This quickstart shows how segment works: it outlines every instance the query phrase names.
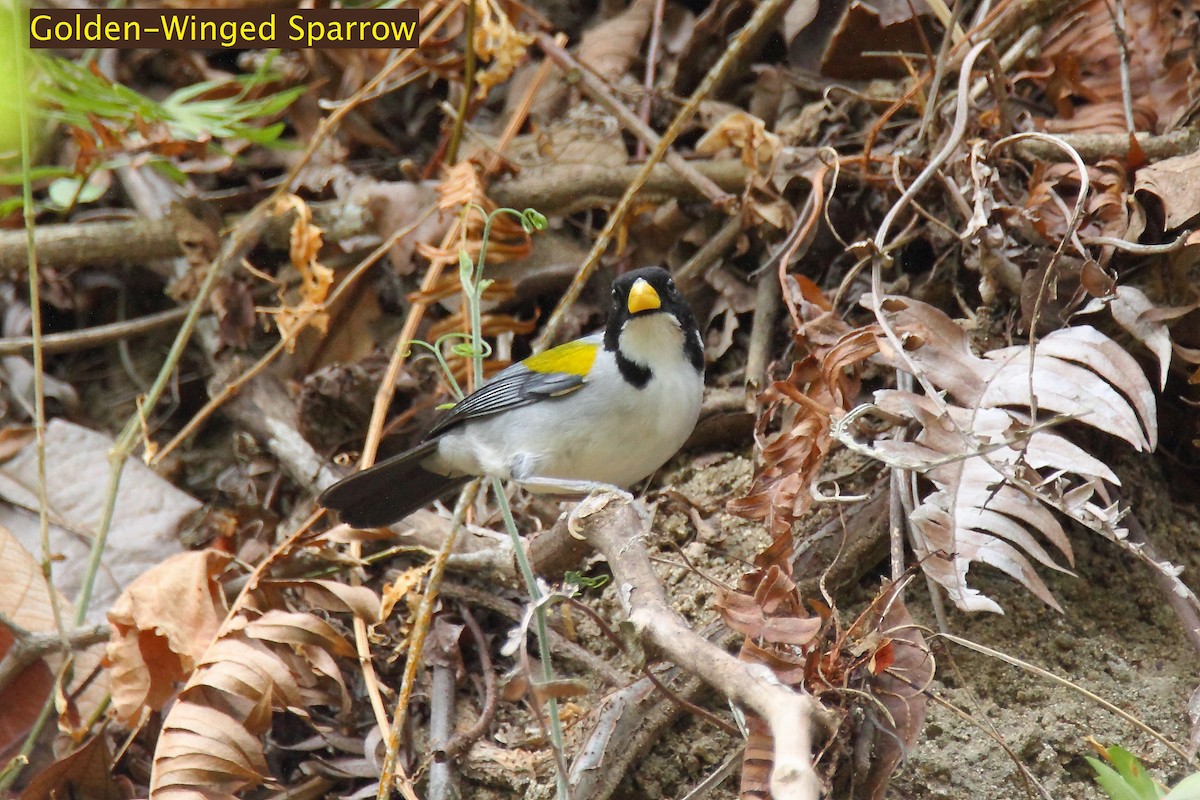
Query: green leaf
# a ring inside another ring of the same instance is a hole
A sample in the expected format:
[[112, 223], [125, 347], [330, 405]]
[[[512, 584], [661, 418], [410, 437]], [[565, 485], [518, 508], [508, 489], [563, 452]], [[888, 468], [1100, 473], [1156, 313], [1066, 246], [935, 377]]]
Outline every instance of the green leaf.
[[460, 249], [458, 253], [459, 269], [460, 280], [465, 287], [470, 285], [471, 276], [474, 270], [474, 264], [469, 255], [465, 249]]
[[[11, 214], [18, 212], [23, 208], [23, 197], [19, 196], [12, 197], [0, 202], [0, 219], [3, 219]], [[38, 207], [35, 201], [35, 209]]]
[[1126, 781], [1118, 772], [1107, 764], [1097, 759], [1090, 757], [1085, 757], [1097, 773], [1096, 780], [1112, 800], [1144, 800]]
[[1165, 793], [1149, 775], [1139, 760], [1129, 751], [1119, 746], [1107, 747], [1108, 756], [1117, 772], [1122, 775], [1128, 785], [1136, 792], [1138, 797], [1144, 800], [1158, 800]]
[[1200, 800], [1200, 773], [1196, 773], [1183, 779], [1169, 792], [1165, 795], [1164, 800]]
[[527, 207], [521, 215], [522, 226], [528, 233], [530, 228], [539, 231], [544, 231], [548, 226], [548, 221], [546, 217], [535, 209]]
[[51, 183], [48, 189], [48, 198], [52, 207], [62, 210], [71, 209], [74, 205], [95, 202], [108, 190], [110, 183], [106, 172], [96, 172], [91, 175], [85, 183], [83, 178], [77, 177], [70, 177], [58, 178]]
[[600, 589], [609, 583], [610, 576], [601, 574], [595, 577], [588, 577], [583, 575], [577, 571], [567, 571], [564, 575], [564, 583], [572, 584], [589, 589]]
[[[73, 170], [67, 167], [59, 166], [35, 166], [30, 171], [30, 182], [36, 182], [50, 178], [67, 177], [73, 175]], [[21, 185], [23, 181], [22, 174], [18, 173], [0, 173], [0, 185]]]

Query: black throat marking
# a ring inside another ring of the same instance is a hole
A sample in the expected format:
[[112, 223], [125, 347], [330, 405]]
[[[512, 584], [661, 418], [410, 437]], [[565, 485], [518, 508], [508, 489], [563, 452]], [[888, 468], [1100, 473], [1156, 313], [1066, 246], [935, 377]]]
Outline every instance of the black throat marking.
[[[638, 389], [644, 389], [654, 375], [652, 369], [629, 358], [621, 351], [619, 340], [623, 325], [611, 325], [605, 330], [604, 349], [613, 353], [620, 373], [631, 385]], [[703, 351], [699, 334], [689, 316], [688, 320], [680, 320], [683, 337], [682, 352], [689, 363], [699, 372], [703, 371]]]
[[644, 389], [649, 382], [653, 374], [650, 368], [639, 364], [625, 356], [617, 347], [613, 350], [620, 374], [637, 389]]

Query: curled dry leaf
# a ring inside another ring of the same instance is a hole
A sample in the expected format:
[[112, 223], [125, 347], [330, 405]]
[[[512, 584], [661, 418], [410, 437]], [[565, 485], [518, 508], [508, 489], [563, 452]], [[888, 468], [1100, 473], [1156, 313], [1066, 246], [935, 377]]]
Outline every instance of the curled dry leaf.
[[702, 136], [694, 148], [698, 155], [713, 156], [729, 148], [739, 151], [742, 162], [753, 169], [773, 163], [782, 148], [782, 141], [777, 135], [768, 131], [763, 121], [745, 112], [738, 110], [728, 114]]
[[[1160, 381], [1160, 390], [1165, 389], [1170, 367], [1173, 349], [1167, 325], [1168, 321], [1184, 316], [1197, 308], [1197, 304], [1176, 307], [1162, 308], [1155, 306], [1143, 292], [1135, 287], [1124, 285], [1115, 287], [1112, 297], [1106, 303], [1115, 321], [1136, 339], [1146, 346], [1155, 356], [1159, 363]], [[1097, 310], [1105, 304], [1097, 299], [1079, 313], [1087, 313]]]
[[192, 674], [214, 638], [226, 613], [217, 578], [229, 562], [230, 555], [213, 550], [178, 554], [144, 573], [128, 586], [109, 611], [111, 634], [107, 652], [112, 683], [113, 705], [118, 719], [129, 725], [135, 724], [145, 711], [158, 711], [174, 695], [178, 684]]
[[997, 603], [966, 584], [971, 563], [986, 563], [1013, 577], [1054, 609], [1059, 607], [1027, 557], [1053, 569], [1065, 571], [1034, 534], [1039, 533], [1070, 563], [1073, 555], [1065, 533], [1047, 505], [1088, 526], [1114, 526], [1119, 515], [1109, 503], [1105, 484], [1120, 484], [1111, 468], [1062, 436], [1045, 430], [1043, 412], [1052, 411], [1122, 438], [1139, 450], [1152, 449], [1158, 439], [1154, 397], [1146, 378], [1129, 354], [1094, 328], [1084, 326], [1056, 331], [1036, 344], [997, 349], [980, 358], [972, 355], [965, 333], [940, 311], [916, 301], [888, 298], [885, 312], [906, 347], [906, 362], [881, 337], [880, 352], [900, 369], [914, 369], [960, 405], [904, 391], [880, 390], [875, 403], [884, 412], [917, 425], [914, 441], [877, 441], [877, 449], [894, 463], [919, 471], [935, 485], [910, 516], [913, 545], [925, 572], [942, 586], [960, 609], [1002, 612]]
[[220, 796], [228, 797], [269, 780], [261, 739], [269, 727], [273, 711], [288, 711], [306, 718], [310, 707], [321, 705], [349, 709], [350, 696], [334, 656], [353, 657], [355, 650], [332, 623], [311, 613], [275, 607], [287, 599], [281, 588], [293, 589], [300, 597], [328, 610], [353, 612], [372, 622], [379, 618], [379, 598], [365, 588], [342, 586], [329, 581], [270, 581], [248, 598], [244, 609], [222, 623], [166, 717], [154, 757], [150, 788], [154, 800]]
[[301, 276], [301, 285], [298, 301], [290, 303], [281, 298], [281, 306], [258, 309], [273, 316], [281, 336], [288, 342], [288, 352], [293, 352], [296, 334], [310, 325], [323, 333], [328, 329], [329, 316], [325, 306], [334, 277], [332, 270], [318, 262], [317, 258], [323, 243], [322, 229], [313, 224], [311, 210], [305, 202], [294, 195], [287, 195], [278, 202], [276, 213], [295, 211], [295, 219], [290, 230], [289, 249], [290, 262]]
[[1200, 217], [1200, 152], [1193, 152], [1188, 154], [1165, 159], [1138, 170], [1134, 186], [1134, 193], [1147, 211], [1162, 222], [1163, 229], [1169, 231], [1178, 229]]

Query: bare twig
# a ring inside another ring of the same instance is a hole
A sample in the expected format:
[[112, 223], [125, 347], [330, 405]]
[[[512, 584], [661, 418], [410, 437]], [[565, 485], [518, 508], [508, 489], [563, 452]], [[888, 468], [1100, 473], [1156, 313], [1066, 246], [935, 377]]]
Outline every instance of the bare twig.
[[[1065, 133], [1056, 136], [1078, 153], [1085, 163], [1094, 163], [1102, 159], [1111, 158], [1124, 159], [1129, 154], [1130, 138], [1127, 133]], [[1193, 152], [1200, 148], [1200, 128], [1190, 127], [1159, 135], [1140, 132], [1134, 135], [1149, 163]], [[1064, 150], [1060, 147], [1037, 140], [1023, 142], [1016, 150], [1023, 158], [1057, 161], [1064, 160]]]
[[[460, 604], [460, 612], [467, 627], [471, 634], [480, 658], [480, 671], [484, 684], [484, 698], [479, 718], [466, 729], [455, 733], [444, 746], [440, 754], [435, 753], [435, 758], [441, 757], [451, 759], [466, 751], [470, 746], [486, 732], [494, 717], [497, 709], [497, 700], [496, 683], [493, 664], [490, 656], [487, 639], [467, 604]], [[443, 583], [443, 594], [450, 594], [445, 591], [447, 585]]]
[[429, 694], [430, 712], [429, 734], [431, 747], [434, 753], [428, 772], [427, 800], [447, 800], [458, 796], [454, 781], [453, 760], [440, 756], [453, 731], [457, 696], [455, 666], [440, 654], [431, 660], [431, 678]]
[[396, 776], [401, 737], [407, 715], [408, 705], [421, 662], [421, 655], [431, 622], [445, 568], [447, 556], [453, 549], [455, 538], [466, 511], [474, 501], [480, 485], [479, 479], [469, 483], [462, 493], [456, 506], [450, 532], [433, 563], [419, 607], [410, 631], [405, 668], [386, 739], [386, 753], [379, 782], [377, 796], [381, 800], [387, 800], [391, 795], [393, 782]]
[[474, 36], [477, 12], [474, 0], [466, 3], [465, 14], [464, 48], [465, 52], [464, 65], [464, 77], [458, 109], [455, 117], [453, 129], [446, 153], [446, 162], [450, 164], [456, 163], [463, 130], [471, 101], [471, 95], [474, 90], [476, 63], [476, 56]]
[[0, 612], [0, 626], [8, 630], [12, 637], [12, 642], [0, 662], [0, 692], [33, 663], [47, 655], [57, 652], [68, 652], [74, 649], [85, 648], [106, 640], [109, 634], [107, 626], [82, 627], [67, 633], [30, 631]]
[[[42, 353], [51, 354], [76, 351], [139, 335], [180, 321], [187, 315], [187, 309], [175, 308], [131, 320], [96, 326], [73, 331], [41, 335]], [[0, 338], [0, 355], [13, 355], [32, 351], [34, 347], [34, 337], [20, 337]]]
[[604, 554], [609, 562], [627, 617], [637, 635], [660, 650], [668, 659], [705, 680], [732, 700], [743, 705], [766, 721], [774, 736], [774, 767], [770, 786], [776, 800], [817, 800], [823, 783], [814, 768], [812, 754], [815, 725], [819, 730], [832, 725], [832, 716], [810, 695], [787, 688], [769, 671], [744, 663], [696, 633], [670, 606], [643, 543], [644, 526], [631, 504], [612, 494], [590, 496], [572, 514], [573, 529]]
[[[665, 0], [655, 0], [655, 5], [653, 10], [649, 43], [647, 49], [646, 61], [643, 79], [643, 96], [639, 105], [639, 117], [642, 122], [648, 124], [650, 119], [653, 101], [653, 93], [662, 25], [665, 9]], [[636, 157], [640, 160], [646, 156], [646, 145], [645, 141], [639, 141], [636, 150]]]

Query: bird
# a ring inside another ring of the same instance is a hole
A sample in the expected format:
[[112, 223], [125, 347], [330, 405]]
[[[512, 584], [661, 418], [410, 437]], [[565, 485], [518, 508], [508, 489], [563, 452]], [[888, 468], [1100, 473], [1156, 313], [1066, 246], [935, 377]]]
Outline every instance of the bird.
[[323, 507], [336, 511], [341, 521], [354, 528], [386, 527], [458, 488], [475, 477], [495, 477], [513, 481], [535, 493], [586, 494], [595, 489], [627, 488], [653, 474], [683, 446], [698, 421], [704, 386], [703, 340], [690, 308], [667, 270], [648, 266], [618, 276], [613, 283], [609, 315], [604, 330], [551, 348], [507, 367], [449, 409], [415, 447], [347, 477], [326, 489], [317, 500]]

